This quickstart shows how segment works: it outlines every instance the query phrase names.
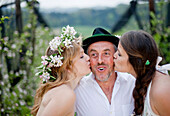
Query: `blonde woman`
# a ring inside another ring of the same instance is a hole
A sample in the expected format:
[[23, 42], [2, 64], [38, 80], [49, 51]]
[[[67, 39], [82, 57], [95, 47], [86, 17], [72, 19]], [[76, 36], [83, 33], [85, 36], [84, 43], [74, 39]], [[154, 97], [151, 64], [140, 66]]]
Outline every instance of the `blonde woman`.
[[47, 48], [46, 55], [42, 57], [43, 61], [42, 62], [42, 67], [39, 67], [43, 70], [37, 74], [41, 77], [43, 82], [41, 85], [38, 89], [35, 96], [35, 102], [31, 112], [34, 116], [74, 116], [74, 103], [76, 98], [75, 96], [74, 89], [77, 85], [82, 77], [87, 74], [91, 72], [90, 67], [89, 58], [84, 52], [81, 46], [81, 38], [76, 38], [75, 36], [76, 32], [73, 27], [66, 26], [62, 30], [61, 36], [57, 37], [56, 37], [49, 43], [49, 47]]

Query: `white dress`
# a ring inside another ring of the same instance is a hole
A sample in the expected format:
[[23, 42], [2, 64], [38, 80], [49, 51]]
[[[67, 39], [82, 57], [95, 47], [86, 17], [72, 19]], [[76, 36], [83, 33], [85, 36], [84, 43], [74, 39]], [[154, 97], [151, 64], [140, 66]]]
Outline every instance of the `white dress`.
[[152, 111], [152, 109], [150, 103], [150, 90], [152, 82], [153, 81], [151, 81], [148, 87], [146, 98], [145, 97], [144, 110], [142, 116], [160, 116], [156, 114]]

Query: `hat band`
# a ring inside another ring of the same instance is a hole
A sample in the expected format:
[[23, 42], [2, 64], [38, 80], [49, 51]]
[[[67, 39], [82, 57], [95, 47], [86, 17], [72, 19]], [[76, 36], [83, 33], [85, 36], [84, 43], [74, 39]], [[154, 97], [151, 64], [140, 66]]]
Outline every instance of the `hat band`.
[[92, 35], [91, 37], [102, 36], [112, 36], [114, 35], [106, 34], [94, 34], [96, 35]]

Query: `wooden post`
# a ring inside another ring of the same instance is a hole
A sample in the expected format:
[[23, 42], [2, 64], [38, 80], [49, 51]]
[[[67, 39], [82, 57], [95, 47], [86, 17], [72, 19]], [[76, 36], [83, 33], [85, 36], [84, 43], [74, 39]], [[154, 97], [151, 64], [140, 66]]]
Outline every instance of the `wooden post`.
[[22, 27], [23, 29], [22, 20], [22, 14], [20, 4], [20, 0], [16, 0], [15, 3], [16, 1], [16, 26], [17, 30], [19, 33], [20, 35], [22, 32]]
[[169, 27], [170, 27], [170, 0], [168, 0], [167, 7], [167, 17], [166, 26]]
[[[151, 12], [155, 14], [155, 10], [154, 5], [155, 7], [154, 0], [149, 0], [149, 13], [151, 13]], [[151, 22], [152, 19], [154, 19], [150, 16], [152, 15], [149, 15], [150, 21], [150, 29], [152, 34], [156, 33], [154, 32], [156, 31], [152, 29], [154, 28]]]
[[[3, 88], [1, 83], [0, 86], [0, 111], [5, 108], [2, 107], [4, 107], [3, 100], [3, 96], [2, 98], [3, 92]], [[5, 37], [5, 27], [3, 23], [0, 24], [1, 30], [1, 38], [0, 36], [1, 39]], [[4, 82], [3, 81], [2, 68], [4, 67], [0, 67], [0, 82]], [[0, 51], [0, 62], [1, 66], [3, 62], [3, 58], [2, 51]], [[0, 8], [0, 19], [3, 15], [2, 8]], [[1, 115], [3, 116], [4, 114], [2, 111], [0, 114]], [[0, 39], [1, 46], [2, 48], [2, 44]]]

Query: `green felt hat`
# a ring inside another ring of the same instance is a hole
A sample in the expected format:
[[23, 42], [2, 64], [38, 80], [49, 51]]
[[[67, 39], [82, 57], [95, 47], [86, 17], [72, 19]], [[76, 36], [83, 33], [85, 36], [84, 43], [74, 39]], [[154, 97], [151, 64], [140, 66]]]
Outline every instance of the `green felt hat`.
[[119, 40], [119, 38], [115, 36], [110, 34], [109, 32], [104, 29], [99, 27], [100, 28], [95, 28], [95, 30], [93, 32], [92, 36], [91, 36], [87, 38], [83, 41], [83, 48], [86, 53], [87, 53], [87, 50], [89, 46], [93, 43], [100, 41], [107, 41], [112, 43], [116, 46], [118, 46]]

